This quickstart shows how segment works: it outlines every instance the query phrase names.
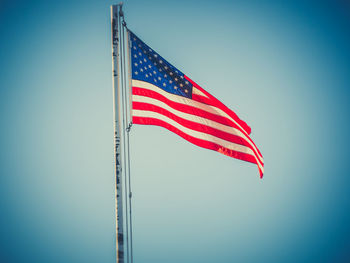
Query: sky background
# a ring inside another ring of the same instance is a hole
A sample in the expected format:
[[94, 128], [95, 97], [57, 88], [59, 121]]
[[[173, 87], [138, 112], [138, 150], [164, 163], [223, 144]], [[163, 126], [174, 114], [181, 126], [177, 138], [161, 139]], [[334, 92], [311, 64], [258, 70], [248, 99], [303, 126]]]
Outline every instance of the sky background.
[[[125, 1], [124, 10], [129, 28], [163, 57], [232, 109], [251, 126], [253, 139], [263, 154], [265, 162], [265, 177], [260, 181], [256, 166], [193, 145], [163, 128], [150, 126], [133, 126], [131, 134], [134, 240], [134, 258], [137, 263], [160, 262], [164, 263], [187, 262], [350, 262], [350, 226], [349, 155], [350, 43], [350, 3], [346, 1], [129, 1]], [[0, 262], [92, 262], [115, 262], [115, 231], [113, 145], [113, 117], [110, 16], [109, 6], [117, 2], [97, 0], [28, 1], [0, 0]]]

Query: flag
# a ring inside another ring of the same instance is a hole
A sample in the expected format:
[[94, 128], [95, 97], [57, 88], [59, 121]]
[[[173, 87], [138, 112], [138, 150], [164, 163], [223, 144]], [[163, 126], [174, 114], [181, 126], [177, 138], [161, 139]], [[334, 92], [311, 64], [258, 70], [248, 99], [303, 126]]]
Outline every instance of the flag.
[[155, 125], [163, 127], [175, 133], [190, 142], [200, 147], [213, 150], [228, 156], [256, 164], [259, 170], [261, 179], [264, 171], [264, 164], [262, 155], [254, 143], [249, 136], [251, 132], [251, 128], [232, 111], [217, 99], [172, 65], [137, 37], [134, 33], [129, 30], [130, 49], [132, 78], [131, 82], [132, 88], [132, 124]]

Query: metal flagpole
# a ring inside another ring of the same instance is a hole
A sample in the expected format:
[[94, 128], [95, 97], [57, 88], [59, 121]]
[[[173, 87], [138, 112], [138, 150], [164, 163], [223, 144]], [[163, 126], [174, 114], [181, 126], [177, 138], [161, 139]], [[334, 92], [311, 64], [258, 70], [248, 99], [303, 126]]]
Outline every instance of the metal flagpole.
[[119, 56], [119, 51], [118, 46], [119, 42], [118, 21], [118, 10], [122, 4], [112, 5], [111, 8], [112, 41], [112, 61], [113, 83], [113, 99], [114, 109], [113, 113], [114, 117], [114, 127], [115, 149], [115, 168], [116, 186], [115, 190], [116, 210], [116, 263], [124, 263], [124, 246], [123, 223], [123, 200], [122, 177], [121, 170], [122, 172], [121, 161], [121, 108], [119, 104], [120, 87], [119, 86], [119, 62], [118, 64]]
[[132, 97], [131, 72], [131, 58], [129, 33], [127, 29], [125, 21], [124, 22], [126, 30], [127, 42], [127, 51], [128, 69], [128, 73], [129, 87], [128, 91], [129, 107], [129, 123], [127, 129], [127, 137], [128, 155], [128, 159], [129, 163], [128, 168], [128, 182], [129, 190], [128, 188], [129, 196], [129, 219], [130, 225], [129, 223], [130, 230], [127, 235], [130, 235], [130, 247], [131, 263], [133, 263], [133, 243], [132, 214], [132, 204], [131, 200], [132, 196], [131, 185], [131, 175], [130, 168], [131, 170], [130, 157], [130, 145], [129, 134], [131, 129], [132, 123]]
[[120, 39], [119, 37], [120, 63], [120, 74], [121, 96], [121, 104], [123, 117], [122, 120], [122, 135], [121, 133], [122, 139], [122, 150], [123, 148], [122, 155], [123, 164], [124, 196], [125, 200], [124, 202], [125, 210], [124, 208], [125, 216], [124, 220], [125, 224], [125, 231], [124, 235], [125, 239], [124, 247], [126, 262], [130, 263], [130, 259], [129, 254], [130, 256], [129, 241], [129, 224], [128, 211], [129, 209], [127, 199], [128, 201], [128, 183], [127, 179], [128, 173], [128, 165], [129, 167], [127, 151], [128, 146], [126, 142], [126, 129], [128, 120], [127, 113], [126, 88], [127, 90], [125, 77], [126, 71], [125, 50], [124, 27], [124, 15], [122, 10], [122, 6], [120, 3], [119, 8], [119, 16], [118, 20], [119, 26], [119, 33]]

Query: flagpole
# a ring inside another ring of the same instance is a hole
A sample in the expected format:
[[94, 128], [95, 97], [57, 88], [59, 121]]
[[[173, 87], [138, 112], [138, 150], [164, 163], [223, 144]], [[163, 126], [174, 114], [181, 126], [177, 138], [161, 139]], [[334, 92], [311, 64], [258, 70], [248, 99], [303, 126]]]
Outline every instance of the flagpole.
[[128, 181], [129, 190], [128, 188], [129, 196], [129, 214], [130, 230], [127, 235], [130, 235], [130, 249], [131, 263], [133, 263], [133, 243], [132, 212], [132, 204], [131, 200], [132, 196], [131, 186], [130, 157], [130, 145], [129, 134], [131, 129], [132, 123], [132, 93], [131, 72], [131, 62], [130, 41], [128, 29], [127, 29], [125, 21], [124, 20], [126, 30], [127, 44], [127, 49], [128, 71], [128, 77], [129, 85], [128, 87], [129, 111], [128, 113], [129, 121], [127, 129], [127, 134], [128, 156], [129, 163], [128, 168]]
[[114, 120], [114, 125], [115, 165], [115, 196], [116, 218], [116, 263], [124, 263], [124, 246], [123, 223], [123, 191], [122, 187], [121, 146], [121, 108], [119, 104], [120, 85], [119, 78], [119, 51], [118, 46], [119, 42], [118, 21], [118, 16], [119, 8], [121, 8], [122, 3], [111, 6], [111, 16], [112, 38], [112, 62], [113, 84], [113, 102], [114, 106], [113, 110]]

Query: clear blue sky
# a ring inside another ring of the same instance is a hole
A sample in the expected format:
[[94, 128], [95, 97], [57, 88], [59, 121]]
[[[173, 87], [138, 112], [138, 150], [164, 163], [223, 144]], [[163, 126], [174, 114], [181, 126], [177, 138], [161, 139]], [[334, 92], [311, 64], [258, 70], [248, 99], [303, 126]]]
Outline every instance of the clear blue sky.
[[[252, 138], [261, 150], [266, 163], [264, 180], [260, 180], [255, 165], [226, 157], [215, 152], [199, 148], [162, 128], [147, 126], [134, 126], [131, 135], [135, 263], [156, 262], [168, 263], [187, 262], [350, 262], [350, 251], [349, 132], [350, 42], [350, 6], [344, 1], [139, 1], [125, 2], [125, 14], [129, 28], [171, 63], [231, 108], [252, 127]], [[97, 0], [77, 1], [18, 1], [2, 0], [0, 7], [0, 262], [115, 262], [114, 180], [113, 167], [113, 112], [109, 5], [117, 2]]]

